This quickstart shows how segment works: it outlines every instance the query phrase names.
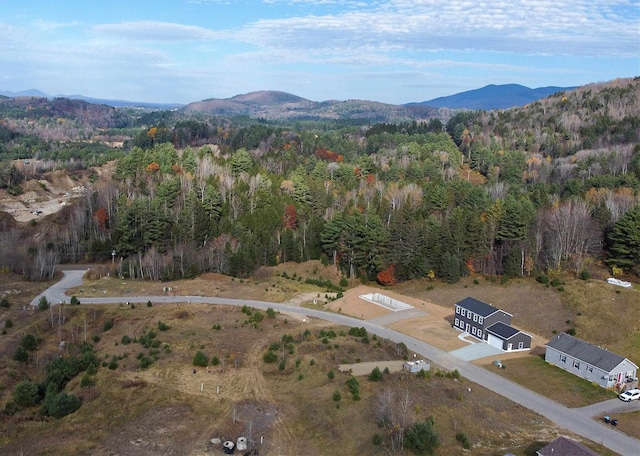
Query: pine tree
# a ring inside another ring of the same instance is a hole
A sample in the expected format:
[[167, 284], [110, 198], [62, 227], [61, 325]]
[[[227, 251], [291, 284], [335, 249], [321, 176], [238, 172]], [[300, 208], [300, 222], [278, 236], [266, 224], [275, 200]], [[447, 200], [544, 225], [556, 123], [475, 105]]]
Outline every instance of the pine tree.
[[610, 245], [609, 250], [611, 256], [607, 261], [608, 264], [628, 270], [640, 267], [640, 205], [637, 205], [618, 220], [608, 237]]

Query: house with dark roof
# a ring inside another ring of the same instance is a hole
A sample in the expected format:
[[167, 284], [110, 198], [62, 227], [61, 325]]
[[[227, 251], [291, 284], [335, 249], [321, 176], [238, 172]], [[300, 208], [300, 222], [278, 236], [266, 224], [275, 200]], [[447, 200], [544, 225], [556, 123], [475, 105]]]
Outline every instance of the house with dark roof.
[[561, 436], [556, 439], [536, 452], [537, 456], [599, 456], [599, 454], [582, 444], [562, 436]]
[[606, 388], [622, 388], [626, 383], [636, 380], [638, 367], [628, 359], [597, 346], [588, 343], [565, 333], [560, 333], [546, 344], [545, 361]]
[[482, 302], [470, 297], [468, 297], [456, 303], [455, 308], [454, 326], [455, 328], [483, 341], [487, 340], [488, 336], [486, 329], [498, 322], [501, 322], [507, 325], [511, 324], [512, 315], [488, 304]]
[[509, 352], [514, 351], [527, 350], [531, 348], [532, 336], [521, 331], [509, 325], [499, 321], [488, 327], [485, 331], [487, 335], [487, 343], [499, 349]]

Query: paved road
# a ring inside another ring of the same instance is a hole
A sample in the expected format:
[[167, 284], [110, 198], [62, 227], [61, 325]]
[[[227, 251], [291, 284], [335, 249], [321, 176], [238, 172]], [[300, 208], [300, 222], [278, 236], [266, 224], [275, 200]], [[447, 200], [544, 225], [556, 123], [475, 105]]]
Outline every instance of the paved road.
[[[132, 296], [126, 297], [82, 298], [82, 304], [105, 304], [129, 302], [134, 303], [145, 303], [149, 300], [154, 303], [189, 302], [241, 306], [245, 305], [264, 310], [271, 308], [277, 311], [330, 321], [340, 325], [355, 327], [363, 327], [369, 332], [397, 343], [402, 342], [411, 350], [423, 357], [448, 370], [458, 370], [462, 376], [519, 404], [542, 415], [559, 426], [602, 445], [624, 456], [640, 456], [640, 441], [618, 431], [612, 426], [593, 418], [628, 411], [640, 410], [640, 401], [627, 403], [614, 399], [586, 407], [571, 409], [523, 387], [488, 370], [477, 366], [410, 336], [384, 327], [370, 321], [365, 321], [344, 315], [297, 307], [284, 304], [250, 300], [195, 296]], [[80, 285], [85, 270], [77, 271], [66, 270], [62, 280], [51, 287], [33, 300], [31, 305], [37, 305], [41, 296], [46, 296], [50, 303], [57, 304], [71, 299], [63, 293], [67, 288]]]

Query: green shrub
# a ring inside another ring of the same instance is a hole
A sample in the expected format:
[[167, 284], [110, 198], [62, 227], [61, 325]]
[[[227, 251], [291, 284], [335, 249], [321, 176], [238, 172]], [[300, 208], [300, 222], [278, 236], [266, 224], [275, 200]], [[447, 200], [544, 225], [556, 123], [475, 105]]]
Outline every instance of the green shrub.
[[0, 307], [7, 308], [11, 307], [9, 302], [6, 298], [2, 298], [0, 301]]
[[216, 366], [220, 364], [220, 361], [218, 357], [217, 356], [213, 356], [211, 360], [211, 364], [212, 366]]
[[13, 399], [18, 406], [23, 407], [31, 407], [37, 404], [40, 400], [38, 389], [38, 385], [26, 380], [19, 383], [15, 388], [13, 394]]
[[586, 269], [582, 269], [579, 274], [579, 278], [582, 280], [586, 281], [590, 279], [591, 277], [590, 271]]
[[539, 275], [536, 279], [536, 281], [540, 283], [545, 284], [549, 282], [549, 280], [548, 276], [544, 275]]
[[83, 388], [91, 387], [95, 386], [95, 381], [86, 371], [81, 378], [80, 387]]
[[39, 301], [38, 304], [38, 308], [40, 311], [44, 311], [49, 309], [49, 305], [50, 305], [46, 297], [44, 296], [42, 296]]
[[170, 326], [169, 326], [161, 321], [159, 321], [158, 324], [158, 329], [161, 331], [166, 331], [170, 329]]
[[45, 405], [46, 415], [58, 418], [71, 414], [80, 408], [81, 404], [81, 400], [75, 395], [64, 392], [57, 393], [50, 398], [48, 393], [45, 400], [46, 406]]
[[383, 379], [383, 375], [379, 368], [379, 367], [376, 366], [369, 375], [368, 378], [371, 381], [380, 381]]
[[131, 343], [132, 341], [132, 339], [127, 335], [123, 335], [121, 341], [121, 342], [123, 345], [127, 345]]
[[80, 305], [80, 301], [78, 299], [75, 295], [73, 295], [70, 300], [70, 304], [73, 305]]
[[103, 332], [105, 332], [113, 328], [114, 323], [113, 320], [106, 320], [103, 324]]
[[263, 357], [263, 361], [266, 363], [272, 363], [276, 362], [278, 358], [277, 354], [272, 351], [267, 351], [264, 355]]
[[208, 364], [208, 358], [203, 352], [199, 351], [195, 354], [195, 355], [193, 359], [193, 365], [195, 366], [206, 367]]
[[349, 284], [349, 280], [344, 277], [340, 279], [339, 285], [344, 288], [348, 286]]
[[457, 433], [455, 437], [457, 441], [461, 443], [464, 449], [468, 449], [467, 450], [471, 448], [471, 445], [465, 433]]
[[31, 334], [25, 334], [21, 339], [20, 346], [22, 346], [25, 350], [30, 351], [34, 351], [38, 348], [40, 341], [40, 340], [33, 335]]
[[557, 277], [556, 277], [551, 280], [550, 284], [552, 287], [556, 287], [562, 284], [562, 281]]
[[6, 329], [13, 327], [13, 323], [11, 319], [6, 319], [5, 322], [5, 328], [8, 328]]
[[273, 319], [276, 317], [276, 313], [274, 309], [272, 308], [268, 308], [266, 311], [266, 315], [268, 319]]
[[12, 359], [19, 362], [27, 363], [29, 359], [29, 355], [27, 351], [24, 347], [20, 346], [18, 346], [14, 352], [12, 356]]
[[414, 453], [423, 455], [428, 454], [433, 454], [436, 448], [440, 445], [439, 436], [433, 426], [433, 419], [431, 417], [423, 422], [417, 422], [406, 430], [403, 442], [403, 447], [414, 452]]

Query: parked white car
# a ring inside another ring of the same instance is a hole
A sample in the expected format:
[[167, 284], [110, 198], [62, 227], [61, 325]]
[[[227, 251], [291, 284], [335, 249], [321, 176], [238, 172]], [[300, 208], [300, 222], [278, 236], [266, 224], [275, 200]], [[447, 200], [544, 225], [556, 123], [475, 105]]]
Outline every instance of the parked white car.
[[622, 401], [628, 402], [634, 400], [639, 400], [640, 398], [640, 389], [631, 389], [620, 394], [619, 397]]

